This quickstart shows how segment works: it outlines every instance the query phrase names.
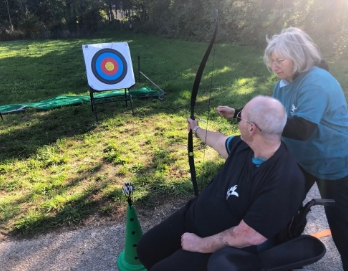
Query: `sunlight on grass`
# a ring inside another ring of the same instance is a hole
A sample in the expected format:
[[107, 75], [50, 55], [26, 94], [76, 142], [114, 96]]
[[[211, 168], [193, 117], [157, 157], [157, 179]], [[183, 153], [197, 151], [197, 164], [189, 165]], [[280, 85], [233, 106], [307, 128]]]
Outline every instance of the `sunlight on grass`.
[[233, 67], [224, 66], [224, 67], [219, 69], [215, 69], [209, 72], [210, 73], [206, 76], [212, 76], [223, 75], [231, 72], [235, 70], [231, 68]]

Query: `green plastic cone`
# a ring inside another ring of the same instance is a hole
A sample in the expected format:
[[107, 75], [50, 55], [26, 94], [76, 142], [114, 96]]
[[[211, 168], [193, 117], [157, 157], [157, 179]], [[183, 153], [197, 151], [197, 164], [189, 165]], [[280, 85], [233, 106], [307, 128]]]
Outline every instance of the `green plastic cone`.
[[145, 267], [141, 263], [138, 258], [137, 251], [136, 252], [137, 245], [139, 241], [143, 234], [141, 227], [138, 220], [134, 206], [128, 205], [127, 209], [126, 232], [125, 244], [125, 248], [120, 254], [118, 258], [117, 264], [120, 271], [146, 271]]

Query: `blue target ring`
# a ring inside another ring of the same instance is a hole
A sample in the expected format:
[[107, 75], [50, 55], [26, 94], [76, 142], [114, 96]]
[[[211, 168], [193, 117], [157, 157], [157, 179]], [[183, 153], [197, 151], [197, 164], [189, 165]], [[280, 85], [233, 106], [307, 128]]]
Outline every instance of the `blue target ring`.
[[102, 49], [97, 52], [93, 57], [91, 63], [92, 72], [94, 75], [100, 82], [111, 85], [116, 84], [122, 81], [125, 77], [127, 73], [127, 63], [123, 55], [116, 50], [108, 48], [106, 49]]

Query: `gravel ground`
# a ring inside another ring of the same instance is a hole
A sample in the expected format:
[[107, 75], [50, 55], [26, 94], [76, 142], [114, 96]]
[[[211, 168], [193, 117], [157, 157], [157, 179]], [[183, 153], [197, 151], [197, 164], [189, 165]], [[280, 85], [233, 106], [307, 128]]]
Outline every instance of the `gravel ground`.
[[[118, 271], [116, 263], [119, 253], [123, 250], [125, 238], [125, 223], [115, 224], [83, 228], [76, 230], [59, 233], [53, 233], [27, 240], [2, 241], [0, 244], [0, 271], [65, 271], [69, 270], [84, 271]], [[308, 270], [342, 271], [339, 255], [333, 243], [331, 236], [321, 238], [327, 249], [327, 253], [321, 260], [314, 264], [304, 268]], [[138, 212], [138, 218], [144, 232], [167, 216], [185, 202], [180, 200], [175, 204], [168, 204], [147, 212], [142, 210]], [[328, 227], [323, 207], [314, 206], [308, 216], [308, 223], [306, 229], [306, 233], [314, 233], [323, 230], [328, 229]], [[320, 198], [317, 187], [313, 187], [308, 194], [307, 199]]]

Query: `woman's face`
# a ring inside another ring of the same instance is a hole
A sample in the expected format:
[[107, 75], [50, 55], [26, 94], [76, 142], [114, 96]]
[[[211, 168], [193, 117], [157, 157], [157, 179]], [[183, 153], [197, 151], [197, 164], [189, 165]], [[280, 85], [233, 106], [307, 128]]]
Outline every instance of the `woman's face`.
[[271, 67], [273, 72], [276, 73], [279, 79], [285, 79], [290, 82], [293, 80], [293, 75], [294, 64], [292, 60], [279, 56], [274, 53], [272, 53], [271, 57], [272, 61], [272, 65]]

